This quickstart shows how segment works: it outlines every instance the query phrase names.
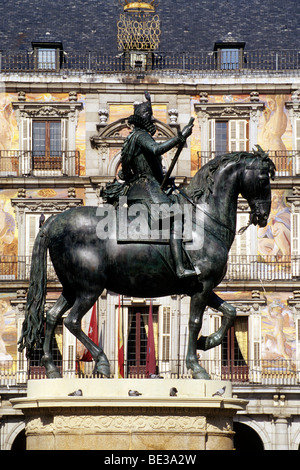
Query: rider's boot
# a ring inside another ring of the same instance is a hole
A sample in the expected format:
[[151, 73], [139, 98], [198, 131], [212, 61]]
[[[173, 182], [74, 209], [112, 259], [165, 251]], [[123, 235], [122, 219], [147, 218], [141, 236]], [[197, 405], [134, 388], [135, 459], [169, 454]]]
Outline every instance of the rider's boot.
[[194, 270], [186, 269], [183, 264], [183, 263], [182, 240], [171, 237], [170, 244], [172, 253], [176, 268], [176, 273], [179, 278], [183, 278], [191, 276], [197, 276], [197, 272]]

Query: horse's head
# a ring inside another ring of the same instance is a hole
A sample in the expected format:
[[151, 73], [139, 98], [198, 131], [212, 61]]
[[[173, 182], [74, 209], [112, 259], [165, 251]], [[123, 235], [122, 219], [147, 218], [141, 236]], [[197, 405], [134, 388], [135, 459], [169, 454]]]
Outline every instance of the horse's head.
[[275, 165], [265, 152], [257, 145], [257, 150], [245, 158], [245, 168], [242, 176], [241, 185], [241, 194], [248, 202], [251, 210], [249, 224], [259, 225], [261, 227], [266, 227], [271, 207], [271, 194], [270, 177], [274, 180], [275, 170]]

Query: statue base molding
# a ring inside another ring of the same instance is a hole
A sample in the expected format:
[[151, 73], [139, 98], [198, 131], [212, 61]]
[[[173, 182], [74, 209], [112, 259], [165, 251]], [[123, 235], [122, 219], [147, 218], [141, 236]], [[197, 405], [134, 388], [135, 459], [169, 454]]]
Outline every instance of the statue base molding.
[[[245, 409], [247, 401], [232, 397], [232, 388], [230, 382], [210, 380], [172, 379], [45, 379], [28, 381], [28, 396], [11, 400], [14, 408], [22, 410], [26, 419], [26, 450], [233, 450], [233, 418], [237, 411]], [[129, 396], [129, 390], [139, 392], [141, 395]], [[213, 394], [225, 387], [225, 391], [221, 396]], [[78, 396], [68, 395], [79, 390], [83, 393]], [[175, 396], [170, 396], [171, 389], [176, 389]]]

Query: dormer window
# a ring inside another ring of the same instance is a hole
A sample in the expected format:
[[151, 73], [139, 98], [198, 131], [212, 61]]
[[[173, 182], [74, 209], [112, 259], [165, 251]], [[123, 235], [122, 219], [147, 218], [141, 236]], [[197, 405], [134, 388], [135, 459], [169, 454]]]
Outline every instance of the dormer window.
[[57, 66], [56, 57], [56, 49], [44, 48], [38, 48], [37, 53], [37, 67], [40, 71], [41, 69], [45, 70], [55, 70]]
[[239, 67], [240, 61], [240, 53], [239, 49], [229, 48], [228, 49], [224, 48], [220, 50], [220, 68], [223, 70], [229, 70], [241, 68]]
[[214, 49], [216, 57], [218, 68], [222, 70], [234, 70], [241, 69], [244, 61], [244, 52], [245, 42], [241, 42], [234, 39], [231, 33], [228, 33], [224, 40], [215, 42]]
[[63, 48], [61, 42], [47, 42], [37, 41], [31, 43], [34, 51], [34, 59], [35, 69], [38, 71], [59, 71], [62, 65], [63, 59]]

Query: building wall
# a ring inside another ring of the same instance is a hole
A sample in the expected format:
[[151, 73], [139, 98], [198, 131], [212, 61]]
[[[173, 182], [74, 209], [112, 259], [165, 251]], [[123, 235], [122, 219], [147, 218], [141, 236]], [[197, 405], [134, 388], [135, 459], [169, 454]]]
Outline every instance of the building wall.
[[[132, 86], [122, 86], [121, 91], [88, 91], [83, 88], [82, 92], [77, 94], [77, 101], [82, 103], [76, 127], [76, 149], [80, 151], [80, 177], [67, 179], [50, 177], [38, 180], [34, 178], [20, 179], [10, 185], [7, 180], [0, 192], [3, 227], [1, 255], [24, 255], [24, 245], [20, 243], [20, 205], [24, 203], [28, 210], [36, 204], [34, 212], [40, 213], [47, 207], [65, 210], [74, 199], [79, 204], [101, 205], [100, 189], [108, 181], [112, 181], [118, 169], [121, 148], [129, 129], [124, 124], [124, 119], [132, 114], [134, 101], [143, 101], [144, 85], [135, 91]], [[225, 280], [219, 287], [217, 293], [237, 307], [238, 317], [248, 317], [248, 343], [247, 360], [286, 360], [291, 371], [291, 376], [297, 383], [298, 359], [298, 349], [297, 337], [299, 312], [295, 295], [297, 284], [285, 270], [282, 276], [277, 271], [275, 278], [268, 256], [290, 256], [292, 252], [291, 220], [295, 205], [295, 189], [298, 180], [289, 176], [290, 169], [281, 167], [280, 171], [288, 173], [276, 179], [273, 185], [271, 216], [266, 230], [250, 228], [245, 235], [246, 245], [239, 238], [238, 245], [248, 248], [243, 254], [258, 256], [262, 277], [254, 282]], [[194, 131], [188, 145], [183, 151], [175, 171], [179, 182], [186, 184], [199, 168], [199, 152], [208, 151], [208, 128], [203, 127], [203, 118], [196, 105], [221, 107], [221, 111], [236, 105], [245, 106], [249, 127], [249, 150], [256, 143], [272, 151], [294, 151], [295, 129], [292, 125], [291, 113], [283, 103], [291, 102], [291, 93], [279, 94], [275, 91], [259, 94], [259, 107], [254, 109], [250, 93], [240, 93], [233, 90], [225, 94], [219, 91], [206, 93], [204, 103], [202, 93], [194, 92], [175, 93], [174, 86], [158, 84], [151, 86], [154, 114], [159, 121], [158, 140], [163, 140], [176, 134], [178, 126], [183, 127], [191, 115], [195, 117]], [[18, 360], [17, 343], [24, 313], [25, 294], [19, 289], [26, 289], [26, 283], [15, 283], [13, 278], [1, 283], [0, 293], [1, 309], [1, 358]], [[163, 349], [162, 316], [164, 308], [168, 308], [170, 319], [170, 334], [169, 358], [184, 361], [188, 331], [189, 297], [155, 299], [160, 318], [156, 331], [157, 359], [161, 357]], [[105, 291], [97, 303], [99, 334], [100, 340], [112, 364], [112, 371], [116, 374], [118, 303], [118, 296]], [[277, 436], [275, 421], [266, 417], [269, 402], [276, 393], [257, 411], [258, 394], [248, 393], [251, 407], [248, 414], [236, 417], [257, 431], [265, 444], [265, 448], [276, 448]], [[19, 101], [19, 93], [2, 93], [2, 107], [1, 120], [6, 150], [18, 150], [20, 146], [20, 130], [16, 108], [11, 103]], [[74, 84], [70, 84], [68, 91], [61, 93], [38, 93], [26, 92], [26, 102], [43, 103], [63, 103], [69, 101]], [[204, 335], [212, 333], [220, 320], [219, 314], [209, 309], [205, 316], [202, 330]], [[63, 329], [63, 351], [67, 352], [69, 344], [73, 346], [73, 358], [82, 356], [82, 346]], [[291, 438], [287, 445], [297, 447], [297, 420], [278, 424], [277, 428], [287, 425]], [[220, 347], [206, 353], [199, 351], [199, 358], [203, 361], [216, 361], [222, 352]], [[267, 361], [263, 372], [266, 383], [271, 383], [277, 372]], [[239, 211], [238, 227], [243, 226], [249, 217], [245, 214], [246, 205], [241, 204]], [[49, 291], [47, 302], [51, 306], [59, 292], [59, 285]], [[83, 328], [88, 332], [91, 310], [83, 321]], [[127, 310], [133, 303], [129, 297], [124, 304], [125, 323]], [[174, 153], [170, 152], [165, 157], [165, 165], [169, 165]], [[98, 138], [96, 147], [90, 144], [94, 135]], [[137, 304], [149, 307], [149, 298]], [[170, 370], [170, 365], [160, 364], [162, 368]], [[273, 439], [266, 439], [272, 431]], [[4, 366], [2, 361], [0, 367], [3, 373]], [[241, 397], [246, 393], [238, 390]], [[182, 367], [180, 373], [187, 373]], [[5, 434], [9, 433], [5, 425]], [[291, 413], [296, 413], [293, 406]]]

